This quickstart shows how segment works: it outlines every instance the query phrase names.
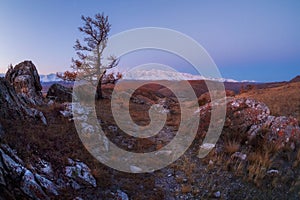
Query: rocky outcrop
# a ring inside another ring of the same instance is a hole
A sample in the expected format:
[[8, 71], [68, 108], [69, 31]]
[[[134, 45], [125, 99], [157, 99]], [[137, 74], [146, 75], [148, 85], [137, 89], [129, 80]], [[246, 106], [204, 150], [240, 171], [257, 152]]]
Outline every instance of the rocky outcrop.
[[19, 95], [18, 96], [15, 90], [8, 81], [3, 78], [0, 78], [0, 103], [1, 107], [0, 112], [0, 117], [3, 119], [21, 119], [30, 118], [41, 119], [44, 124], [48, 124], [47, 123], [46, 119], [43, 113], [33, 108], [30, 108]]
[[[270, 143], [274, 142], [281, 145], [279, 145], [281, 149], [285, 147], [294, 149], [294, 141], [300, 139], [300, 128], [297, 119], [292, 117], [280, 116], [277, 117], [270, 115], [270, 110], [264, 103], [248, 98], [227, 98], [226, 102], [227, 110], [226, 118], [221, 137], [219, 141], [219, 147], [223, 145], [224, 140], [229, 139], [233, 139], [242, 144], [256, 144], [262, 137], [265, 143]], [[205, 125], [207, 126], [210, 120], [211, 105], [217, 102], [211, 102], [201, 107], [197, 112], [199, 112], [201, 117], [202, 130], [206, 130]]]
[[43, 104], [43, 100], [41, 91], [42, 87], [40, 82], [40, 78], [37, 70], [34, 64], [30, 61], [25, 61], [20, 63], [13, 68], [11, 67], [7, 72], [5, 78], [14, 88], [19, 97], [23, 99], [26, 103], [35, 105], [39, 105]]
[[49, 89], [46, 97], [49, 99], [56, 100], [54, 101], [62, 103], [65, 102], [72, 102], [72, 89], [70, 88], [68, 88], [60, 84], [53, 84]]
[[[40, 163], [27, 163], [26, 168], [23, 161], [18, 157], [16, 152], [8, 146], [2, 144], [0, 147], [0, 186], [1, 196], [3, 195], [8, 199], [31, 199], [40, 200], [52, 199], [62, 194], [62, 191], [68, 188], [79, 189], [90, 185], [94, 187], [97, 186], [95, 178], [91, 175], [91, 171], [85, 163], [69, 159], [70, 165], [65, 167], [66, 173], [61, 175], [60, 177], [55, 177], [50, 163], [40, 159]], [[8, 188], [14, 188], [11, 190]]]

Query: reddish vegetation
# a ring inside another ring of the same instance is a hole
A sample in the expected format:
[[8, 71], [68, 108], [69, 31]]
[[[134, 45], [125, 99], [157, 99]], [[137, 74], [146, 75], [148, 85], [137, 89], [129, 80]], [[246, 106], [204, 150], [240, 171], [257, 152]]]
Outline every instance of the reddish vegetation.
[[[240, 100], [238, 105], [227, 106], [227, 116], [222, 134], [215, 148], [203, 160], [197, 157], [202, 140], [206, 134], [210, 120], [210, 98], [203, 81], [191, 81], [200, 105], [204, 105], [199, 112], [201, 117], [201, 121], [196, 138], [191, 146], [182, 157], [168, 167], [152, 173], [140, 174], [132, 174], [116, 171], [100, 163], [88, 153], [82, 144], [77, 134], [73, 121], [62, 116], [60, 112], [66, 106], [58, 103], [36, 107], [45, 114], [48, 124], [47, 126], [35, 121], [25, 121], [6, 119], [1, 119], [0, 122], [7, 133], [1, 142], [8, 144], [17, 151], [19, 156], [28, 164], [39, 158], [51, 161], [56, 174], [63, 173], [63, 167], [67, 162], [67, 158], [78, 159], [83, 161], [89, 166], [97, 180], [97, 188], [86, 187], [79, 190], [66, 190], [56, 199], [72, 199], [78, 195], [87, 199], [113, 199], [117, 197], [111, 192], [120, 189], [128, 194], [131, 199], [167, 199], [173, 197], [183, 196], [188, 199], [199, 198], [213, 198], [220, 193], [222, 198], [227, 199], [256, 198], [268, 199], [276, 196], [283, 199], [296, 197], [299, 190], [298, 186], [299, 182], [296, 178], [299, 174], [300, 155], [299, 130], [291, 127], [297, 127], [297, 121], [291, 118], [283, 118], [273, 119], [271, 127], [263, 122], [269, 116], [263, 104], [252, 101], [253, 107], [249, 107], [247, 100]], [[181, 116], [180, 107], [171, 90], [160, 85], [151, 83], [138, 88], [131, 97], [130, 106], [130, 113], [133, 120], [140, 125], [146, 125], [150, 122], [148, 111], [152, 105], [164, 101], [164, 105], [169, 111], [166, 126], [171, 137], [163, 139], [159, 144], [156, 139], [163, 135], [145, 139], [137, 139], [127, 135], [119, 129], [115, 131], [110, 127], [115, 127], [115, 122], [111, 110], [110, 97], [115, 84], [103, 84], [104, 99], [96, 101], [97, 116], [102, 120], [101, 126], [110, 140], [123, 149], [135, 152], [147, 152], [160, 149], [172, 139], [172, 135], [178, 128]], [[137, 82], [124, 81], [120, 87], [124, 89], [134, 86]], [[249, 132], [253, 125], [262, 125], [256, 130], [255, 138]], [[298, 88], [294, 85], [288, 85], [285, 90]], [[228, 90], [225, 95], [233, 97], [233, 92]], [[183, 89], [181, 85], [174, 82], [179, 90]], [[272, 92], [276, 87], [267, 91]], [[277, 131], [278, 126], [283, 127]], [[262, 120], [256, 116], [262, 116]]]

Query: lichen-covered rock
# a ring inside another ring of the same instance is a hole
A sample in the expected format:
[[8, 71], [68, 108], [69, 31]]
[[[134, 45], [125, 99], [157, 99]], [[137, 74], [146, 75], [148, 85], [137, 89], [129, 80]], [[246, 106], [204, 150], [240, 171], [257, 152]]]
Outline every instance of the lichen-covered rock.
[[297, 141], [300, 137], [300, 128], [297, 119], [292, 117], [281, 116], [277, 117], [273, 116], [269, 116], [265, 122], [260, 124], [251, 126], [250, 130], [248, 132], [248, 136], [250, 141], [255, 140], [259, 133], [260, 134], [269, 142], [273, 142], [277, 143], [281, 147], [288, 147], [292, 149], [296, 148], [295, 147], [295, 141]]
[[[256, 144], [259, 138], [263, 137], [266, 141], [270, 142], [274, 142], [281, 145], [281, 147], [288, 147], [294, 150], [295, 146], [294, 141], [300, 138], [300, 130], [299, 125], [296, 118], [282, 116], [276, 117], [270, 115], [270, 111], [268, 107], [263, 103], [252, 99], [246, 98], [227, 98], [225, 102], [226, 102], [227, 110], [225, 122], [222, 133], [219, 143], [218, 147], [224, 143], [224, 139], [234, 138], [238, 142], [247, 142], [247, 144]], [[200, 112], [201, 121], [200, 126], [202, 131], [206, 130], [210, 122], [210, 116], [211, 108], [212, 104], [217, 102], [211, 102], [199, 108], [196, 113]], [[205, 136], [206, 132], [204, 131], [203, 133]]]
[[226, 103], [226, 116], [224, 125], [223, 130], [223, 134], [233, 134], [233, 133], [246, 134], [250, 127], [254, 125], [259, 125], [265, 122], [270, 114], [269, 108], [263, 103], [252, 99], [242, 98], [226, 98], [226, 100], [222, 99], [217, 100], [213, 102], [208, 103], [198, 109], [195, 113], [199, 113], [201, 120], [200, 127], [202, 130], [206, 130], [210, 122], [212, 104], [216, 106]]
[[60, 84], [53, 84], [49, 89], [47, 93], [47, 98], [55, 100], [57, 102], [63, 103], [64, 102], [72, 102], [72, 89], [70, 88], [68, 88]]
[[256, 101], [256, 100], [244, 98], [237, 98], [239, 99], [234, 98], [234, 99], [228, 101], [227, 106], [227, 114], [224, 126], [224, 133], [228, 134], [233, 133], [237, 133], [244, 134], [248, 131], [251, 126], [261, 124], [265, 122], [270, 114], [270, 110], [269, 109], [264, 103]]
[[27, 103], [29, 103], [35, 105], [39, 105], [43, 104], [43, 100], [41, 91], [42, 87], [40, 82], [40, 78], [37, 70], [34, 64], [30, 61], [25, 61], [20, 63], [13, 68], [10, 68], [7, 72], [5, 77], [8, 82], [15, 88], [15, 90], [19, 97], [20, 97]]

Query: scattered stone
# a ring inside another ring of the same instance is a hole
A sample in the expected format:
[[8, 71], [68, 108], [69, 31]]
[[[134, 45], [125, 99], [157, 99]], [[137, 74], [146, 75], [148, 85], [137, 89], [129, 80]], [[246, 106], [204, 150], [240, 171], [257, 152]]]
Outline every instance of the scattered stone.
[[209, 143], [205, 143], [201, 145], [200, 148], [207, 150], [211, 150], [212, 149], [215, 147], [215, 144]]
[[268, 174], [279, 174], [279, 170], [271, 169], [272, 170], [268, 170], [267, 173]]
[[214, 193], [214, 197], [216, 198], [220, 198], [221, 197], [221, 193], [222, 192], [218, 191]]
[[240, 152], [235, 152], [235, 153], [231, 155], [231, 159], [237, 158], [241, 160], [246, 160], [247, 156], [247, 155]]
[[136, 166], [131, 165], [130, 168], [131, 172], [136, 173], [141, 173], [142, 171], [142, 169]]

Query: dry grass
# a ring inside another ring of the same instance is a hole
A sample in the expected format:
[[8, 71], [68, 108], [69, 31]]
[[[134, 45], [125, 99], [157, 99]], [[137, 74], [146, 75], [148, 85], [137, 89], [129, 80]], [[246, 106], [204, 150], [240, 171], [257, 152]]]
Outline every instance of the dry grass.
[[254, 182], [255, 184], [259, 186], [261, 182], [266, 175], [267, 170], [269, 169], [272, 164], [272, 160], [270, 155], [269, 152], [252, 152], [248, 157], [248, 159], [249, 163], [247, 167], [248, 173], [248, 178], [249, 180]]
[[189, 183], [188, 185], [182, 185], [181, 190], [182, 193], [188, 193], [192, 191], [192, 187]]
[[243, 93], [236, 96], [239, 97], [250, 97], [259, 101], [266, 103], [266, 105], [270, 108], [271, 112], [272, 115], [279, 116], [279, 115], [286, 116], [292, 116], [296, 118], [300, 121], [300, 82], [295, 82], [297, 83], [290, 83], [282, 84], [276, 87], [272, 88], [268, 88], [252, 90], [245, 93]]
[[224, 142], [224, 152], [230, 154], [230, 155], [234, 153], [239, 151], [240, 147], [240, 142], [239, 142], [235, 140], [228, 140]]

